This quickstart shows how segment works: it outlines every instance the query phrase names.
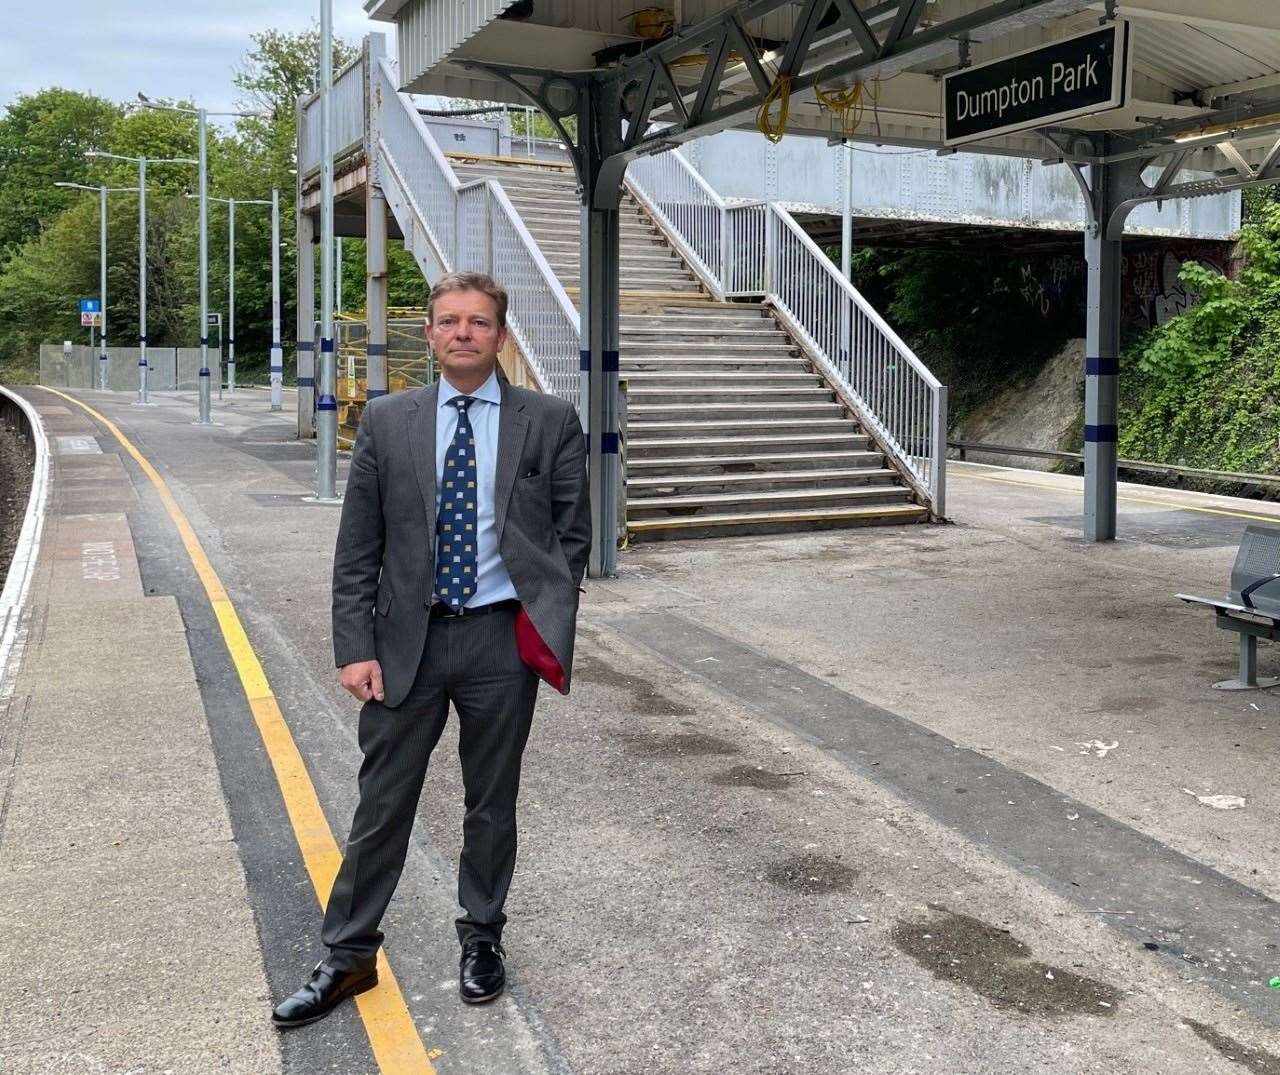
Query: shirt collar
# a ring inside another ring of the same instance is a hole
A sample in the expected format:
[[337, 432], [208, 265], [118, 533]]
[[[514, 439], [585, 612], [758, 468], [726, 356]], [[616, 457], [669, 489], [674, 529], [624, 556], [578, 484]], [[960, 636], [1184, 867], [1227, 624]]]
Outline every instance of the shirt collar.
[[[470, 394], [473, 399], [481, 400], [500, 406], [501, 402], [501, 389], [495, 369], [490, 376], [477, 390]], [[450, 401], [463, 393], [459, 392], [445, 377], [441, 376], [439, 382], [438, 409], [443, 407]]]

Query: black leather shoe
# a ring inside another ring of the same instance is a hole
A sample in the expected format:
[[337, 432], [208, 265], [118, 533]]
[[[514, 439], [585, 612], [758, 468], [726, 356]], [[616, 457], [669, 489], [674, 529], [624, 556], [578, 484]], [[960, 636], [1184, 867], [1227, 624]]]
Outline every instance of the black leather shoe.
[[460, 963], [460, 997], [467, 1004], [477, 1004], [487, 1002], [499, 997], [505, 988], [504, 951], [500, 945], [493, 942], [473, 941], [463, 945]]
[[300, 989], [279, 1003], [273, 1010], [272, 1021], [278, 1027], [286, 1028], [309, 1024], [325, 1017], [345, 999], [370, 990], [378, 984], [376, 968], [343, 971], [321, 962], [316, 967], [307, 983]]

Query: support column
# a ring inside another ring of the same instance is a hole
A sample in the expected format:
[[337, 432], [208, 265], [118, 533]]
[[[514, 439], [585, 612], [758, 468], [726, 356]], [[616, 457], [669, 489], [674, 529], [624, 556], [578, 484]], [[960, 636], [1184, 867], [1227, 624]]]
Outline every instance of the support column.
[[272, 339], [270, 351], [270, 410], [282, 411], [283, 350], [282, 345], [280, 255], [280, 229], [279, 192], [277, 188], [272, 188], [271, 256], [272, 268]]
[[1091, 166], [1090, 185], [1094, 193], [1095, 219], [1086, 230], [1087, 294], [1084, 474], [1085, 484], [1084, 513], [1084, 540], [1091, 542], [1112, 541], [1116, 536], [1117, 498], [1118, 372], [1120, 345], [1121, 276], [1122, 242], [1118, 235], [1111, 237], [1109, 225], [1114, 211], [1109, 165]]
[[301, 198], [297, 215], [297, 305], [296, 352], [298, 424], [298, 438], [309, 439], [315, 436], [315, 247], [314, 224], [311, 217], [301, 209]]
[[592, 80], [582, 90], [578, 125], [582, 191], [580, 263], [580, 412], [587, 435], [593, 537], [587, 573], [594, 578], [616, 575], [619, 469], [618, 395], [619, 387], [619, 295], [620, 179], [601, 181], [601, 164], [618, 139], [617, 102], [607, 87]]
[[228, 202], [228, 309], [229, 330], [228, 335], [227, 394], [235, 394], [236, 363], [235, 350], [235, 210], [236, 202], [232, 197]]
[[387, 204], [381, 188], [369, 181], [366, 188], [366, 285], [367, 343], [366, 396], [369, 401], [388, 392], [387, 350], [387, 300], [388, 296], [387, 235]]

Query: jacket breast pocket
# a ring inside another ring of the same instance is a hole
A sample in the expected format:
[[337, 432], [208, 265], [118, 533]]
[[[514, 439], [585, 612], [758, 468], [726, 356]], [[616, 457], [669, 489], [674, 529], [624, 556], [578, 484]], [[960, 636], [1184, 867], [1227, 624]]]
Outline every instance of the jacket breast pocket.
[[387, 616], [393, 599], [393, 593], [390, 587], [385, 582], [380, 584], [377, 593], [375, 607], [378, 615]]

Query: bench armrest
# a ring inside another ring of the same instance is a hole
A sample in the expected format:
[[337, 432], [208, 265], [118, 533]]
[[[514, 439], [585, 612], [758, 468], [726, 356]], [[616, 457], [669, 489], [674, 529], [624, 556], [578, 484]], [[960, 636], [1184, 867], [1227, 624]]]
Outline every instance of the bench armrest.
[[1240, 590], [1241, 601], [1244, 606], [1250, 609], [1255, 607], [1251, 598], [1251, 595], [1262, 586], [1280, 579], [1280, 573], [1273, 573], [1270, 576], [1258, 579]]

